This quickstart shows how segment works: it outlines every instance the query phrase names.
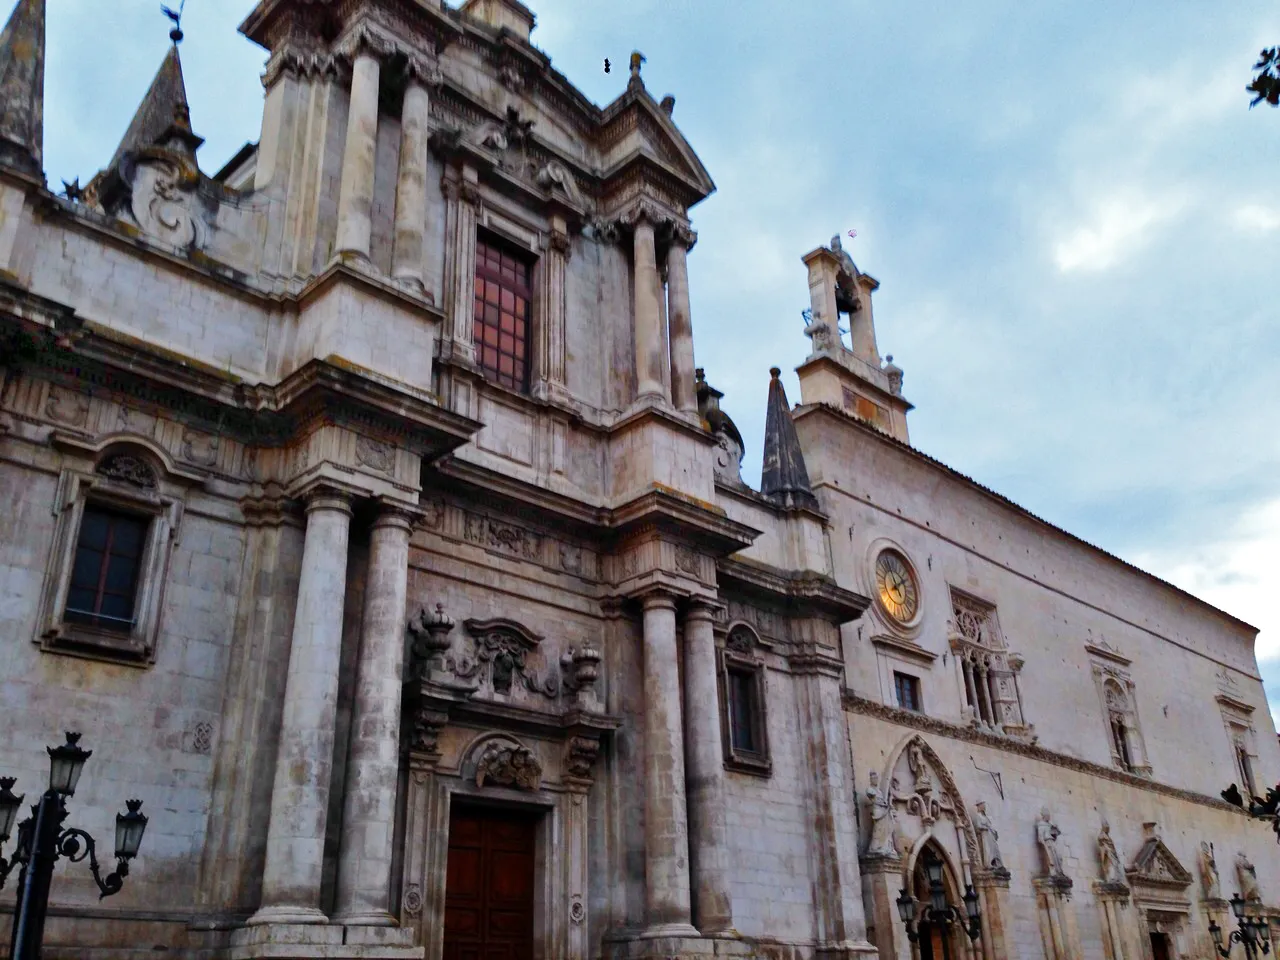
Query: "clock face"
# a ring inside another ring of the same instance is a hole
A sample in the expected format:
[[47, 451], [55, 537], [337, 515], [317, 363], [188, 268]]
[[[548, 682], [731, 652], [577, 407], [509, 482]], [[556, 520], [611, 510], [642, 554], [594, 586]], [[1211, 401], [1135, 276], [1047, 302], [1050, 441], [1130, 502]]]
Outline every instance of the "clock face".
[[886, 550], [879, 554], [875, 567], [876, 585], [880, 602], [888, 613], [896, 620], [902, 623], [908, 623], [914, 619], [919, 609], [919, 592], [912, 569], [902, 555], [892, 550]]

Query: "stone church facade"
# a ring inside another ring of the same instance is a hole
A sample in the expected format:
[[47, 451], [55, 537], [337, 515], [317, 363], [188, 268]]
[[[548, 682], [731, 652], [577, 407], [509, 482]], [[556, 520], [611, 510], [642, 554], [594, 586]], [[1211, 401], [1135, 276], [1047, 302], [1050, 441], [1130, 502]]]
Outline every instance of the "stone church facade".
[[[177, 45], [170, 51], [110, 162], [85, 185], [50, 191], [42, 171], [45, 0], [19, 0], [0, 40], [0, 682], [5, 711], [0, 767], [32, 799], [46, 778], [44, 747], [74, 728], [94, 752], [71, 805], [72, 822], [105, 838], [125, 797], [140, 797], [151, 819], [142, 852], [120, 894], [100, 902], [83, 866], [59, 864], [46, 934], [46, 957], [570, 959], [720, 956], [809, 960], [848, 958], [1210, 958], [1209, 920], [1234, 930], [1226, 899], [1238, 890], [1260, 914], [1280, 905], [1280, 862], [1270, 831], [1219, 799], [1221, 787], [1280, 781], [1280, 749], [1254, 656], [1255, 629], [1055, 528], [909, 446], [902, 371], [877, 352], [870, 277], [834, 241], [807, 254], [810, 354], [799, 367], [801, 404], [790, 407], [776, 370], [767, 382], [765, 470], [758, 491], [741, 481], [742, 439], [694, 358], [687, 258], [696, 238], [688, 215], [715, 185], [674, 122], [674, 98], [649, 94], [636, 53], [624, 93], [603, 109], [586, 100], [530, 42], [534, 16], [515, 0], [261, 0], [240, 28], [267, 52], [261, 137], [211, 176], [200, 168]], [[975, 888], [982, 934], [921, 922], [910, 940], [895, 903], [905, 888], [922, 904], [938, 867], [950, 903]], [[0, 897], [0, 929], [12, 921], [13, 880]]]

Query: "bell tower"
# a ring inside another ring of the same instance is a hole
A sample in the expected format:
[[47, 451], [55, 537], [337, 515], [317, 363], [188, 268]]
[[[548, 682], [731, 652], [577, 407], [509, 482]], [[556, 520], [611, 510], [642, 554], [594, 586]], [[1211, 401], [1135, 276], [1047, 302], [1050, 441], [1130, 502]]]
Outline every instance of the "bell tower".
[[[828, 246], [816, 248], [802, 258], [808, 270], [808, 282], [811, 300], [805, 332], [812, 340], [811, 354], [798, 369], [803, 403], [828, 403], [904, 442], [909, 442], [906, 414], [913, 407], [902, 395], [903, 371], [892, 362], [892, 356], [882, 359], [877, 348], [871, 296], [880, 284], [872, 277], [859, 271], [836, 234]], [[842, 321], [847, 322], [848, 344], [844, 341]]]

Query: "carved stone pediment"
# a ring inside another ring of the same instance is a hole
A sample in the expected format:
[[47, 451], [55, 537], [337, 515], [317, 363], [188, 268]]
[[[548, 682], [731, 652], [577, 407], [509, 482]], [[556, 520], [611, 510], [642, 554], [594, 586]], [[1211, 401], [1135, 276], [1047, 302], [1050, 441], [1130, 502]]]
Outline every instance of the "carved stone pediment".
[[1159, 837], [1149, 837], [1135, 858], [1134, 862], [1125, 872], [1131, 886], [1139, 885], [1184, 890], [1192, 883], [1193, 878], [1191, 874], [1180, 862]]

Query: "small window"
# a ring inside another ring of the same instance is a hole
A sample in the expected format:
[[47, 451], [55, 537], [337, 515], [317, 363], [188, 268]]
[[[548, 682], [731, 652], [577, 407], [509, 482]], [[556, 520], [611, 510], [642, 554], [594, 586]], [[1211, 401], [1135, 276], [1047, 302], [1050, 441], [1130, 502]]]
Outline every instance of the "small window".
[[485, 240], [477, 240], [474, 294], [474, 323], [473, 334], [476, 361], [489, 379], [503, 386], [523, 392], [528, 390], [529, 372], [529, 335], [532, 295], [532, 265], [529, 258]]
[[1235, 748], [1237, 763], [1241, 780], [1241, 785], [1247, 792], [1248, 797], [1257, 796], [1257, 790], [1252, 769], [1251, 759], [1244, 743], [1236, 743]]
[[911, 675], [894, 671], [894, 682], [897, 705], [902, 709], [914, 712], [923, 712], [920, 682], [919, 678]]
[[761, 736], [758, 729], [759, 705], [757, 701], [756, 678], [754, 670], [731, 667], [726, 671], [728, 686], [728, 709], [731, 746], [737, 752], [751, 754], [762, 754]]
[[66, 616], [68, 621], [108, 630], [128, 632], [133, 628], [140, 567], [145, 544], [148, 521], [140, 517], [88, 504], [83, 512], [68, 593]]

